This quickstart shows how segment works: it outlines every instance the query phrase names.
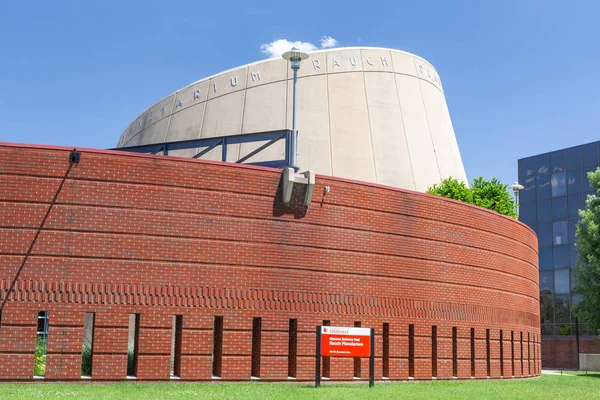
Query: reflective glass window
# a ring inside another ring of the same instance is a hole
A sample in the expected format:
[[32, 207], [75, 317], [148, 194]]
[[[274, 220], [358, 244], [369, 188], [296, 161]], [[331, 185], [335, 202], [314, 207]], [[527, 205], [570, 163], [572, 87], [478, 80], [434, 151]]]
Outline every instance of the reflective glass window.
[[595, 188], [592, 187], [589, 182], [587, 175], [589, 172], [593, 172], [597, 170], [597, 166], [588, 166], [583, 169], [583, 176], [582, 180], [583, 184], [583, 191], [595, 191]]
[[566, 160], [567, 170], [579, 168], [581, 168], [582, 164], [581, 153], [581, 147], [574, 147], [576, 148], [567, 149], [566, 152]]
[[[571, 292], [574, 292], [577, 282], [577, 277], [578, 273], [577, 269], [571, 269], [571, 274], [570, 287]], [[575, 294], [573, 297], [572, 298], [577, 296]]]
[[552, 199], [552, 220], [563, 219], [567, 219], [567, 200], [566, 196], [557, 197]]
[[566, 175], [567, 191], [569, 194], [576, 193], [580, 193], [582, 190], [582, 169], [576, 169], [567, 171]]
[[554, 293], [554, 276], [553, 271], [542, 271], [544, 272], [540, 272], [540, 290], [541, 294], [549, 295]]
[[536, 223], [537, 217], [536, 206], [536, 202], [531, 202], [527, 203], [523, 203], [519, 205], [519, 220], [524, 223], [530, 226]]
[[554, 265], [554, 269], [561, 269], [568, 268], [569, 266], [568, 250], [568, 246], [554, 246], [553, 249], [554, 259], [553, 263]]
[[536, 235], [537, 238], [537, 226], [536, 224], [532, 224], [528, 226], [533, 230], [533, 231]]
[[539, 248], [539, 269], [542, 270], [552, 270], [553, 266], [553, 248], [551, 247], [542, 247], [544, 248]]
[[536, 193], [537, 199], [549, 198], [552, 194], [551, 181], [550, 183], [551, 177], [550, 175], [544, 175], [536, 177]]
[[551, 153], [551, 172], [561, 172], [566, 170], [565, 157], [565, 150], [562, 150]]
[[557, 221], [553, 223], [553, 245], [563, 245], [568, 243], [567, 238], [567, 221]]
[[571, 244], [569, 247], [570, 262], [570, 266], [573, 267], [577, 265], [577, 251], [575, 245]]
[[579, 220], [574, 219], [568, 221], [568, 239], [569, 243], [575, 243], [576, 239], [576, 228], [578, 221]]
[[541, 200], [537, 201], [537, 221], [540, 222], [550, 222], [552, 219], [551, 206], [551, 202], [550, 198], [545, 200]]
[[[555, 296], [555, 323], [570, 323], [570, 311], [571, 305], [569, 295], [565, 296]], [[568, 277], [567, 279], [567, 288], [568, 286]], [[558, 270], [554, 272], [559, 272]]]
[[537, 225], [537, 232], [539, 246], [542, 247], [552, 246], [553, 241], [552, 236], [552, 223], [541, 223]]
[[583, 146], [583, 163], [584, 167], [593, 165], [597, 166], [599, 164], [598, 151], [598, 143], [592, 143], [587, 145]]
[[535, 175], [534, 168], [534, 159], [535, 158], [531, 157], [520, 160], [520, 168], [522, 180], [526, 179], [527, 178], [532, 177]]
[[576, 194], [574, 195], [569, 195], [567, 201], [568, 213], [568, 218], [579, 218], [579, 209], [583, 209], [584, 205], [583, 198], [581, 194]]
[[534, 201], [536, 198], [535, 190], [535, 186], [536, 180], [534, 176], [524, 179], [521, 183], [524, 187], [519, 193], [520, 198], [520, 202], [524, 203], [525, 202]]
[[542, 323], [554, 323], [554, 296], [547, 290], [541, 290], [540, 295], [540, 315]]
[[540, 155], [535, 158], [535, 163], [536, 171], [537, 175], [546, 174], [550, 173], [550, 154], [542, 154], [544, 155]]
[[555, 335], [554, 324], [546, 323], [548, 324], [542, 324], [541, 327], [541, 332], [542, 336], [549, 335]]
[[566, 176], [565, 172], [560, 172], [558, 173], [552, 174], [551, 179], [552, 192], [552, 196], [561, 196], [566, 194]]

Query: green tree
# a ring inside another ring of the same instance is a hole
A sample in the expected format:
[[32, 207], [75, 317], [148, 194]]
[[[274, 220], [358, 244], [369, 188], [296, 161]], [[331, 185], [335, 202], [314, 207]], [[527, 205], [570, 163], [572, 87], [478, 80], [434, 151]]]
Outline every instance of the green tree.
[[475, 179], [472, 188], [467, 187], [465, 183], [451, 177], [445, 179], [440, 183], [433, 186], [427, 189], [427, 193], [458, 200], [496, 211], [501, 214], [516, 218], [516, 205], [507, 190], [507, 185], [505, 185], [495, 178], [488, 181], [481, 177]]
[[464, 182], [460, 182], [456, 179], [451, 177], [444, 179], [440, 184], [434, 184], [434, 186], [427, 189], [426, 193], [453, 199], [461, 201], [472, 204], [473, 202], [473, 194]]
[[578, 253], [578, 264], [574, 291], [580, 294], [582, 300], [574, 306], [573, 310], [579, 321], [584, 323], [592, 330], [596, 332], [600, 331], [600, 196], [600, 168], [593, 172], [589, 172], [587, 176], [591, 186], [596, 189], [596, 193], [587, 197], [585, 209], [578, 211], [581, 219], [576, 228], [576, 246]]
[[495, 178], [488, 181], [484, 180], [482, 176], [478, 178], [474, 179], [473, 185], [471, 189], [473, 193], [473, 204], [495, 211], [501, 214], [516, 218], [517, 214], [516, 205], [511, 196], [507, 190], [507, 185], [503, 184]]

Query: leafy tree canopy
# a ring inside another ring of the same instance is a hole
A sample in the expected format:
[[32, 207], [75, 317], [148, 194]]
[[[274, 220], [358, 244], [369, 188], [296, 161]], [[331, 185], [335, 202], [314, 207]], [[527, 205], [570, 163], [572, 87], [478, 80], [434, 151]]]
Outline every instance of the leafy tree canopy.
[[585, 209], [578, 211], [581, 219], [576, 228], [576, 246], [578, 253], [578, 264], [576, 268], [575, 291], [581, 295], [581, 302], [574, 305], [573, 310], [579, 321], [585, 323], [588, 327], [596, 332], [600, 332], [600, 168], [593, 172], [589, 172], [587, 176], [591, 186], [596, 189], [596, 193], [587, 197]]
[[495, 178], [488, 180], [481, 177], [475, 179], [471, 188], [467, 187], [466, 183], [457, 181], [457, 179], [451, 177], [443, 180], [441, 183], [427, 189], [427, 193], [457, 200], [483, 207], [514, 218], [517, 216], [515, 203], [507, 190], [507, 185], [503, 184]]

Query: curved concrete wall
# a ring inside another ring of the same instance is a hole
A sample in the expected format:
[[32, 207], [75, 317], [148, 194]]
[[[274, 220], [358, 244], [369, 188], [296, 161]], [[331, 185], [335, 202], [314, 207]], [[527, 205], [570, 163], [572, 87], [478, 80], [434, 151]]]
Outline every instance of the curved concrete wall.
[[[214, 317], [223, 317], [221, 378], [225, 380], [250, 380], [253, 349], [252, 329], [254, 318], [262, 318], [258, 376], [261, 380], [314, 379], [315, 326], [327, 320], [334, 326], [352, 326], [357, 322], [376, 331], [376, 379], [453, 379], [517, 377], [540, 375], [540, 321], [537, 240], [532, 230], [517, 221], [479, 207], [421, 193], [317, 175], [315, 192], [320, 194], [308, 208], [304, 207], [302, 193], [288, 206], [281, 204], [280, 170], [224, 163], [106, 151], [83, 150], [80, 164], [69, 170], [69, 149], [0, 144], [0, 301], [9, 296], [0, 318], [0, 380], [32, 379], [38, 310], [50, 312], [46, 379], [80, 379], [84, 313], [95, 312], [92, 379], [126, 379], [128, 323], [130, 313], [140, 313], [138, 379], [169, 380], [173, 315], [183, 315], [180, 379], [185, 380], [212, 380]], [[353, 358], [331, 358], [330, 379], [352, 381], [355, 374]], [[297, 353], [290, 356], [290, 319], [297, 320]], [[368, 359], [362, 359], [362, 379], [367, 378]]]
[[[421, 191], [449, 176], [467, 181], [438, 73], [427, 61], [406, 52], [376, 48], [343, 48], [314, 52], [303, 62], [299, 73], [297, 127], [299, 131], [298, 164], [302, 170], [310, 169], [318, 173]], [[291, 129], [292, 72], [284, 59], [270, 59], [227, 71], [194, 83], [159, 101], [135, 119], [125, 130], [118, 143], [119, 147], [276, 130]], [[285, 151], [282, 141], [248, 161], [280, 160]], [[227, 153], [232, 162], [254, 150], [258, 145], [242, 144]], [[172, 152], [170, 155], [193, 156], [197, 149]], [[217, 149], [203, 158], [218, 160], [221, 152]]]

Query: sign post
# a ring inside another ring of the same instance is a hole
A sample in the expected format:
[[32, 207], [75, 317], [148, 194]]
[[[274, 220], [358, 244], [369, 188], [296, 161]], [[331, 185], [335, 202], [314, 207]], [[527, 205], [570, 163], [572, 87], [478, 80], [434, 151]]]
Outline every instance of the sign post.
[[320, 387], [321, 375], [321, 359], [323, 356], [334, 357], [369, 357], [369, 387], [374, 387], [374, 329], [370, 328], [346, 327], [316, 326], [316, 354], [315, 377], [315, 387]]

